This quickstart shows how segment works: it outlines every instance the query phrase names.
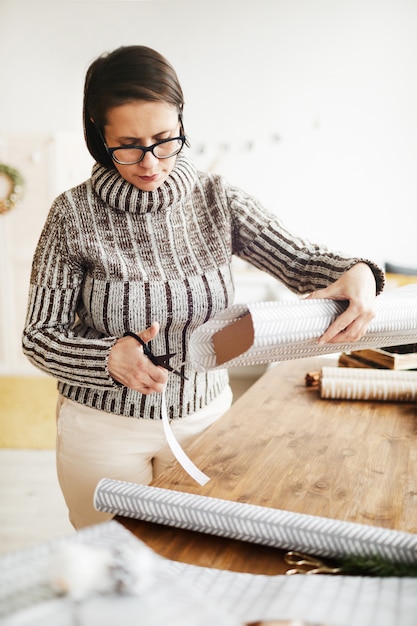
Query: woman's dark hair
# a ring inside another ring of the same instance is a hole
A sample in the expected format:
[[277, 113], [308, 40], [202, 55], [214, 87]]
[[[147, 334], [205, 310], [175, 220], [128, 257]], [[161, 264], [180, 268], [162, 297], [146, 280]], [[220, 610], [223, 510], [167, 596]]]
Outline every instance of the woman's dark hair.
[[150, 48], [143, 46], [127, 46], [121, 47], [110, 53], [102, 55], [91, 64], [86, 74], [84, 89], [83, 113], [84, 135], [88, 150], [95, 160], [106, 167], [114, 167], [114, 163], [108, 154], [103, 142], [103, 128], [106, 123], [106, 117], [108, 110], [114, 107], [138, 100], [164, 102], [174, 106], [181, 117], [184, 102], [182, 90], [176, 73], [172, 66], [162, 55]]

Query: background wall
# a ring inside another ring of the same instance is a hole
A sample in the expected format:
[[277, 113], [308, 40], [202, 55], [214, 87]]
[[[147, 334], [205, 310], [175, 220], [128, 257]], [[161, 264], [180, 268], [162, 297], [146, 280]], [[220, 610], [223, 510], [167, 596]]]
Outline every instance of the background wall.
[[[28, 185], [24, 203], [10, 215], [0, 217], [0, 261], [4, 269], [21, 244], [19, 277], [0, 272], [3, 308], [0, 326], [15, 324], [15, 334], [21, 328], [21, 303], [16, 320], [3, 298], [13, 288], [20, 303], [26, 297], [29, 260], [53, 196], [89, 175], [90, 159], [83, 145], [81, 119], [83, 79], [88, 65], [98, 54], [124, 44], [141, 43], [158, 49], [175, 65], [186, 96], [185, 123], [197, 164], [221, 172], [259, 197], [295, 231], [328, 245], [384, 261], [417, 265], [415, 246], [417, 190], [417, 2], [413, 0], [112, 0], [0, 0], [0, 160], [24, 170]], [[33, 188], [46, 176], [42, 194]]]

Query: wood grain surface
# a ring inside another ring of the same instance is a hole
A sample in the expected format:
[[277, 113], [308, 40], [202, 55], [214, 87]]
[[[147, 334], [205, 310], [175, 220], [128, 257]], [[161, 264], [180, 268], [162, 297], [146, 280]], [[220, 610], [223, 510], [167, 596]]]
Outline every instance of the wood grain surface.
[[[197, 485], [176, 462], [151, 484], [155, 486], [208, 496], [411, 532], [417, 532], [417, 405], [402, 403], [324, 400], [320, 398], [318, 389], [305, 386], [306, 372], [319, 370], [323, 365], [336, 365], [338, 361], [328, 358], [312, 358], [282, 363], [270, 368], [231, 408], [217, 423], [213, 425], [185, 450], [197, 466], [212, 479], [204, 486]], [[123, 518], [116, 518], [159, 553], [171, 559], [225, 569], [258, 573], [281, 573], [287, 569], [279, 550]]]

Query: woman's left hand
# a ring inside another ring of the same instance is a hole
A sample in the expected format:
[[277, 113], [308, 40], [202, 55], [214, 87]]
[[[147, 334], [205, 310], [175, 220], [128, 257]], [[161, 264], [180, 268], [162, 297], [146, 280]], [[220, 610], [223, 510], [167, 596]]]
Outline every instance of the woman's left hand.
[[369, 324], [375, 316], [374, 306], [376, 295], [376, 283], [374, 275], [371, 269], [366, 263], [361, 262], [354, 265], [337, 280], [326, 288], [315, 291], [308, 295], [307, 299], [321, 299], [344, 300], [349, 301], [348, 308], [342, 313], [336, 319], [319, 339], [319, 344], [330, 343], [345, 343], [358, 341], [366, 332]]

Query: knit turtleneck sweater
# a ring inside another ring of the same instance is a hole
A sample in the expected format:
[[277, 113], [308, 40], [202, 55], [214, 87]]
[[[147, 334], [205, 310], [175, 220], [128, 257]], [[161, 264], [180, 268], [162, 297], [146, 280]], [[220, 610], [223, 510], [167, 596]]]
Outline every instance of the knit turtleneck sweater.
[[[169, 374], [166, 392], [168, 414], [172, 419], [186, 416], [210, 403], [226, 386], [228, 379], [226, 370], [195, 371], [187, 359], [188, 340], [193, 330], [233, 303], [234, 290], [231, 265], [233, 253], [276, 277], [297, 293], [305, 293], [329, 284], [360, 259], [334, 253], [291, 235], [274, 215], [265, 211], [257, 201], [219, 176], [198, 172], [185, 155], [179, 154], [170, 177], [154, 192], [143, 192], [122, 178], [117, 171], [95, 164], [89, 180], [59, 196], [53, 204], [38, 243], [33, 262], [26, 324], [23, 335], [23, 350], [33, 364], [57, 379], [59, 392], [72, 400], [100, 410], [138, 418], [159, 419], [161, 415], [161, 394], [144, 395], [116, 383], [109, 374], [107, 365], [109, 352], [117, 339], [127, 331], [140, 332], [157, 320], [161, 330], [150, 346], [155, 355], [175, 353], [170, 365], [180, 368], [189, 380]], [[381, 289], [383, 279], [380, 269], [370, 263]]]

